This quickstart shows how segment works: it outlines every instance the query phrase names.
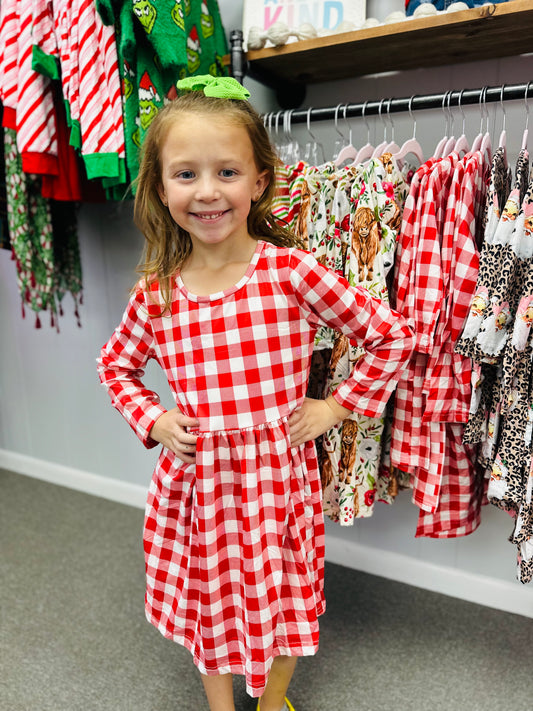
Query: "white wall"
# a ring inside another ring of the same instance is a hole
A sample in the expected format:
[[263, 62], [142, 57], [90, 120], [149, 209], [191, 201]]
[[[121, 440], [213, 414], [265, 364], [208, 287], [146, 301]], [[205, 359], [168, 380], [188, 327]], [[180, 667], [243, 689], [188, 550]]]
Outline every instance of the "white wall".
[[[43, 328], [36, 330], [31, 312], [22, 320], [14, 265], [7, 251], [0, 251], [0, 465], [52, 479], [107, 496], [111, 487], [136, 492], [132, 500], [138, 501], [150, 478], [157, 450], [146, 452], [111, 406], [96, 377], [95, 358], [120, 318], [132, 284], [143, 240], [132, 223], [131, 204], [83, 205], [78, 221], [84, 276], [84, 301], [81, 311], [82, 327], [78, 329], [67, 297], [58, 335], [43, 318]], [[417, 512], [405, 492], [391, 507], [378, 503], [374, 516], [347, 529], [327, 523], [329, 558], [337, 562], [466, 598], [484, 602], [533, 616], [533, 588], [515, 584], [515, 548], [506, 541], [512, 526], [507, 515], [488, 505], [478, 532], [459, 540], [414, 539]], [[528, 82], [533, 75], [533, 55], [529, 56], [341, 81], [309, 87], [305, 106], [320, 106], [498, 84]], [[439, 111], [417, 112], [417, 135], [428, 157], [443, 133], [444, 121]], [[523, 101], [506, 102], [508, 155], [512, 161], [518, 152], [526, 116]], [[228, 32], [239, 25], [241, 2], [220, 0], [221, 13]], [[272, 93], [251, 81], [246, 82], [260, 111], [275, 109]], [[331, 123], [313, 124], [313, 130], [324, 143], [327, 155], [331, 154], [336, 134]], [[413, 125], [408, 115], [393, 115], [398, 144], [411, 135]], [[147, 381], [168, 402], [167, 387], [156, 368], [148, 368]], [[479, 113], [475, 107], [466, 107], [468, 136], [473, 137], [479, 130]], [[366, 128], [361, 120], [351, 120], [356, 145], [366, 142]], [[498, 138], [501, 128], [501, 109], [492, 104], [490, 111], [498, 119], [493, 135]], [[372, 137], [381, 140], [382, 129], [378, 119], [372, 119]], [[483, 599], [483, 586], [492, 585], [495, 592], [491, 599]], [[297, 126], [294, 132], [305, 143], [305, 127]], [[460, 133], [461, 121], [457, 119], [455, 133]], [[500, 606], [494, 598], [503, 596]]]

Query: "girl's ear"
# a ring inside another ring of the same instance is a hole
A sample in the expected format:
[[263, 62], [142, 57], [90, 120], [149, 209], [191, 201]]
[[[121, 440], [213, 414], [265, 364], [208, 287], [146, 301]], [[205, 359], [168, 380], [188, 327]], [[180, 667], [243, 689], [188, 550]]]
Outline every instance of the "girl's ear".
[[253, 201], [256, 202], [260, 199], [263, 193], [268, 185], [270, 181], [269, 176], [269, 170], [265, 170], [259, 174], [256, 183], [255, 190], [253, 196]]
[[162, 203], [166, 206], [168, 206], [168, 202], [164, 188], [160, 183], [157, 187], [157, 191], [161, 200]]

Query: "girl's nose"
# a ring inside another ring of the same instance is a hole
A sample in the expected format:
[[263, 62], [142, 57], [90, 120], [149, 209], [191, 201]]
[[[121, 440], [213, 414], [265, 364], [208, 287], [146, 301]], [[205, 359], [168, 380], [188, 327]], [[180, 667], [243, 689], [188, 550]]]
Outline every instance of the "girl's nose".
[[217, 200], [221, 195], [215, 180], [209, 176], [205, 176], [200, 179], [197, 184], [196, 199], [204, 202]]

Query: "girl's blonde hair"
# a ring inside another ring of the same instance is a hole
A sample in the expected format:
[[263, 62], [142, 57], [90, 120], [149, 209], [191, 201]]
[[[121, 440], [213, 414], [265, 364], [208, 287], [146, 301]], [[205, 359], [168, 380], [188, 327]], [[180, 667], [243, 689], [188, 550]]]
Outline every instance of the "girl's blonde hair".
[[145, 236], [145, 248], [138, 272], [145, 278], [147, 288], [155, 281], [159, 282], [165, 305], [165, 311], [170, 308], [172, 286], [175, 275], [191, 252], [192, 246], [189, 234], [174, 222], [167, 207], [162, 202], [158, 190], [162, 184], [161, 151], [170, 129], [183, 113], [195, 113], [215, 118], [222, 117], [225, 121], [244, 127], [250, 138], [258, 171], [267, 171], [269, 180], [267, 186], [259, 200], [252, 203], [247, 222], [249, 234], [256, 239], [263, 239], [279, 246], [302, 246], [301, 242], [275, 219], [272, 213], [272, 204], [276, 191], [275, 170], [279, 160], [260, 116], [247, 101], [206, 97], [201, 91], [193, 91], [171, 102], [158, 113], [151, 124], [143, 143], [134, 206], [134, 220]]

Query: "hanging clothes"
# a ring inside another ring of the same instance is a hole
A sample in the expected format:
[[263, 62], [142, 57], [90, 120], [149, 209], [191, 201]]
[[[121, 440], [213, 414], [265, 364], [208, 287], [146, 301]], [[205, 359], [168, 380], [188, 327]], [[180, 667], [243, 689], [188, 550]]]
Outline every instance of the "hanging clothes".
[[137, 176], [139, 167], [139, 150], [149, 125], [159, 110], [170, 100], [177, 97], [176, 83], [179, 79], [196, 74], [211, 74], [218, 77], [227, 74], [221, 59], [228, 51], [227, 39], [221, 20], [217, 0], [207, 0], [195, 3], [170, 0], [162, 0], [152, 3], [145, 0], [96, 0], [96, 7], [99, 14], [106, 26], [115, 28], [121, 75], [127, 163], [130, 180], [134, 181]]
[[[375, 296], [388, 302], [387, 276], [394, 261], [394, 253], [401, 212], [408, 190], [407, 182], [389, 153], [365, 165], [337, 168], [333, 162], [316, 167], [301, 162], [294, 166], [281, 166], [277, 174], [278, 196], [273, 213], [298, 235], [318, 261], [345, 278], [353, 285], [362, 284]], [[398, 485], [391, 470], [380, 466], [385, 419], [354, 414], [328, 432], [317, 442], [321, 467], [324, 513], [342, 525], [352, 525], [355, 518], [372, 515], [375, 500], [392, 502], [398, 490]], [[316, 335], [308, 394], [312, 397], [327, 397], [351, 371], [364, 352], [350, 344], [347, 338], [325, 326]]]
[[58, 175], [57, 156], [57, 131], [51, 80], [33, 69], [32, 62], [32, 34], [33, 24], [32, 1], [2, 0], [2, 6], [0, 10], [0, 100], [4, 105], [3, 126], [15, 130], [18, 150], [21, 156], [23, 170], [28, 173]]
[[8, 223], [11, 245], [16, 267], [18, 285], [22, 300], [22, 312], [24, 317], [25, 305], [36, 313], [36, 326], [40, 327], [39, 311], [49, 311], [52, 325], [57, 326], [57, 315], [61, 313], [61, 302], [65, 293], [70, 292], [74, 298], [75, 312], [79, 322], [78, 304], [80, 303], [82, 283], [80, 258], [76, 226], [76, 215], [74, 205], [66, 202], [61, 206], [42, 197], [39, 176], [27, 175], [22, 169], [22, 158], [18, 151], [15, 132], [9, 128], [4, 130]]
[[487, 160], [478, 152], [461, 157], [454, 152], [440, 160], [430, 160], [418, 170], [413, 179], [400, 230], [393, 293], [393, 306], [405, 316], [416, 333], [417, 343], [414, 356], [399, 383], [395, 396], [391, 434], [391, 464], [410, 475], [414, 502], [420, 510], [416, 536], [451, 537], [469, 534], [479, 526], [483, 493], [482, 475], [477, 466], [475, 447], [462, 441], [464, 425], [468, 418], [471, 395], [471, 360], [453, 351], [460, 334], [478, 272], [478, 254], [477, 243], [482, 228], [488, 178]]
[[120, 78], [114, 28], [105, 26], [97, 12], [94, 3], [87, 0], [34, 0], [28, 4], [33, 7], [30, 54], [33, 59], [33, 67], [50, 78], [60, 80], [71, 132], [70, 141], [80, 152], [89, 179], [102, 178], [105, 185], [126, 183], [124, 134]]
[[502, 155], [496, 156], [492, 169], [490, 212], [477, 283], [464, 329], [456, 350], [470, 355], [475, 361], [475, 386], [465, 438], [480, 445], [480, 462], [488, 479], [487, 499], [494, 505], [510, 513], [515, 522], [510, 539], [517, 547], [517, 578], [524, 583], [533, 580], [533, 520], [532, 497], [533, 484], [532, 455], [533, 408], [532, 392], [533, 378], [532, 366], [533, 350], [530, 338], [533, 296], [533, 172], [529, 175], [529, 156], [525, 149], [518, 156], [513, 190], [509, 190], [509, 180], [504, 180], [504, 189], [498, 192], [495, 188], [495, 176], [502, 173]]

